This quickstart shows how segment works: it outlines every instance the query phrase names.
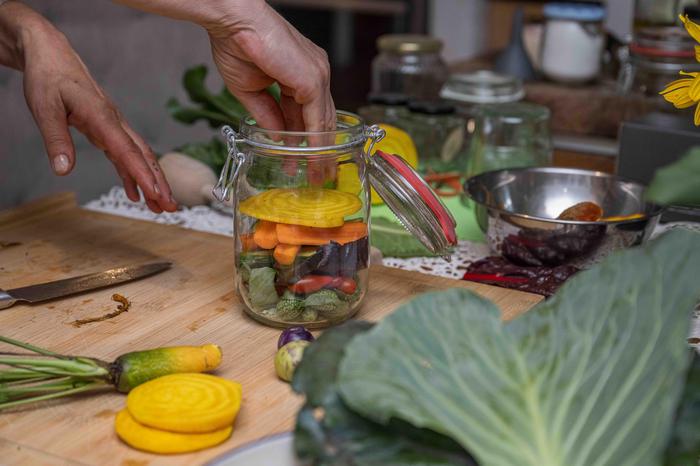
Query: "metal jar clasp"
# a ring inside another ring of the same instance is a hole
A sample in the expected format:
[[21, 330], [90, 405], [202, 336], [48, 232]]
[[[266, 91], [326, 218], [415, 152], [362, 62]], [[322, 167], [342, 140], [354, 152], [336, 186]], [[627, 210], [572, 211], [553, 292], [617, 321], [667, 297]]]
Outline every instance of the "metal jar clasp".
[[236, 184], [239, 175], [240, 169], [245, 161], [245, 154], [238, 151], [237, 147], [236, 132], [229, 126], [222, 127], [222, 134], [226, 139], [228, 152], [223, 169], [220, 174], [218, 181], [212, 192], [215, 197], [221, 202], [228, 201], [230, 197], [231, 188]]

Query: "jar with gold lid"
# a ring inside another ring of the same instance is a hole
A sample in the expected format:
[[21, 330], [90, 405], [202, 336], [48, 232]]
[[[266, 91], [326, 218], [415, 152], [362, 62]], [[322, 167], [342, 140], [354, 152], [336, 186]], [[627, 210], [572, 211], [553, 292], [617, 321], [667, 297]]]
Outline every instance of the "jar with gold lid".
[[379, 37], [377, 44], [379, 53], [372, 62], [372, 93], [401, 93], [411, 98], [424, 99], [433, 99], [437, 98], [442, 87], [446, 81], [449, 73], [447, 65], [440, 55], [443, 45], [442, 40], [426, 35], [404, 34], [392, 34]]

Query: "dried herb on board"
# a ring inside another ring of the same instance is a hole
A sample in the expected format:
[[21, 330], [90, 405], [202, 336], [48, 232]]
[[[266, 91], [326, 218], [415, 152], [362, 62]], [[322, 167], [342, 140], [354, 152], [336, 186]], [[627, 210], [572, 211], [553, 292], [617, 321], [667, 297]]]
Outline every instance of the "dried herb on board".
[[75, 320], [72, 324], [74, 327], [79, 328], [83, 325], [91, 323], [99, 322], [114, 318], [123, 313], [128, 311], [131, 305], [130, 301], [122, 295], [118, 294], [112, 294], [112, 300], [119, 303], [116, 310], [114, 311], [98, 317], [92, 317], [84, 319]]

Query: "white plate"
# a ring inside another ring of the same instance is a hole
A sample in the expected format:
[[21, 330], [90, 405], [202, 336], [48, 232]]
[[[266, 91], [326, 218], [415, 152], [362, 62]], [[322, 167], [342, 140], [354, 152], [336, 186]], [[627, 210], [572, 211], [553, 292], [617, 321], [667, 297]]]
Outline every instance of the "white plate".
[[229, 452], [225, 453], [205, 465], [207, 466], [301, 466], [301, 463], [296, 460], [293, 449], [293, 435], [289, 432], [284, 433], [271, 436], [243, 445]]

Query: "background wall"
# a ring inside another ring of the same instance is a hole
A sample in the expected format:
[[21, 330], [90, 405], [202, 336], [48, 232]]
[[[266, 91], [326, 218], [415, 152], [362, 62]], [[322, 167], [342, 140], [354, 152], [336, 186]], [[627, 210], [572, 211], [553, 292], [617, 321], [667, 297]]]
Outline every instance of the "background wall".
[[[56, 1], [26, 0], [27, 4], [42, 12], [65, 33], [96, 79], [111, 97], [134, 128], [158, 151], [165, 151], [185, 142], [210, 138], [212, 132], [203, 125], [190, 128], [173, 122], [165, 110], [165, 103], [170, 96], [185, 97], [180, 82], [184, 69], [194, 64], [207, 63], [211, 66], [210, 51], [206, 34], [196, 26], [142, 13], [104, 1], [84, 0]], [[94, 198], [120, 182], [110, 162], [79, 133], [73, 132], [77, 151], [77, 168], [67, 177], [56, 177], [50, 169], [39, 133], [25, 104], [22, 89], [22, 74], [0, 66], [0, 209], [53, 192], [71, 190], [78, 192], [81, 202]], [[219, 86], [218, 76], [213, 75], [210, 82]]]

